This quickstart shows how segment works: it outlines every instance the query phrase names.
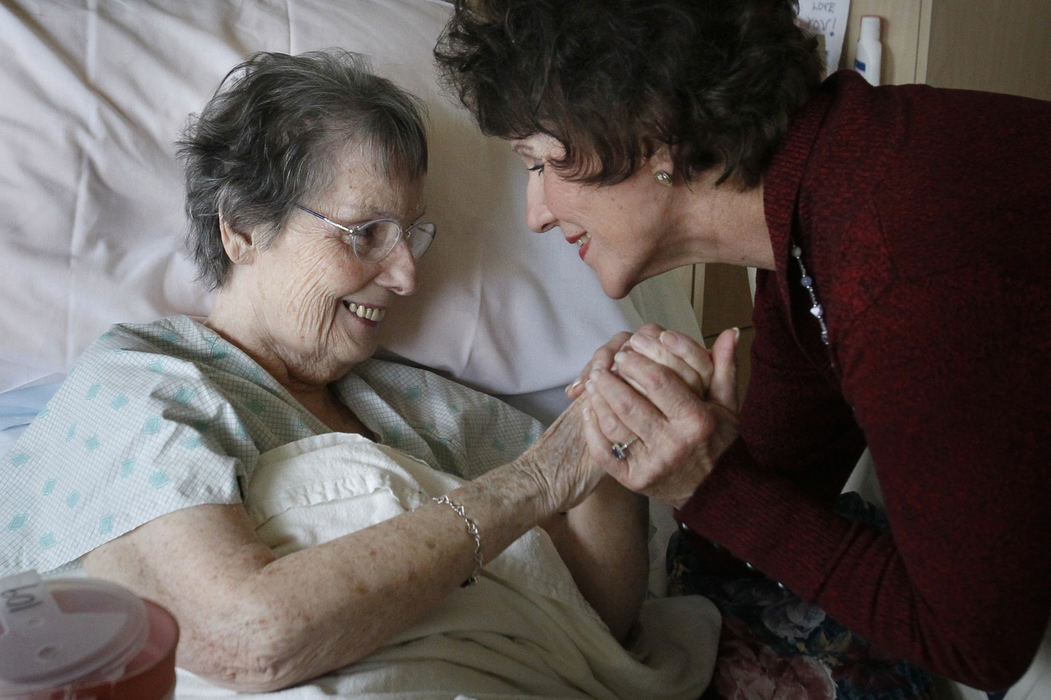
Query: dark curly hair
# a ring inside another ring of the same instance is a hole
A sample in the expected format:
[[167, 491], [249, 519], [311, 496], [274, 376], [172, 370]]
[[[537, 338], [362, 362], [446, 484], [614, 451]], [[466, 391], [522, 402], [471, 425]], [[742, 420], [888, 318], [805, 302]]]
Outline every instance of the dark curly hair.
[[373, 74], [365, 57], [338, 49], [292, 56], [279, 53], [258, 53], [230, 71], [200, 115], [191, 118], [183, 139], [178, 142], [178, 153], [185, 165], [186, 209], [191, 224], [187, 239], [201, 277], [212, 289], [222, 286], [231, 267], [220, 237], [219, 214], [237, 231], [260, 226], [259, 246], [269, 246], [294, 206], [305, 194], [324, 191], [331, 183], [339, 157], [348, 142], [360, 144], [388, 178], [418, 179], [427, 170], [427, 149], [421, 102], [389, 81]]
[[745, 188], [758, 185], [793, 116], [821, 80], [823, 66], [817, 40], [796, 25], [796, 0], [455, 0], [455, 12], [436, 46], [435, 55], [445, 83], [471, 111], [484, 133], [510, 139], [544, 132], [565, 146], [565, 157], [553, 165], [574, 180], [596, 184], [614, 184], [628, 178], [663, 143], [673, 147], [676, 173], [687, 180], [716, 166], [722, 169], [719, 182], [730, 180]]

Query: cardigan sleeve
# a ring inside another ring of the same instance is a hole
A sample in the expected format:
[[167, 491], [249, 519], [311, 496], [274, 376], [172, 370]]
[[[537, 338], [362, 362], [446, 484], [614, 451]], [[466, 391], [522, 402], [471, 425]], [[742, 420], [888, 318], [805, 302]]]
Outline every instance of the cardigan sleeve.
[[[843, 387], [835, 387], [802, 355], [774, 314], [756, 320], [767, 332], [754, 345], [752, 385], [741, 423], [741, 436], [678, 516], [688, 525], [818, 605], [889, 654], [907, 659], [976, 687], [1003, 688], [1022, 675], [1048, 624], [1048, 581], [1051, 520], [1047, 506], [1047, 460], [1048, 391], [1047, 292], [1016, 278], [996, 280], [980, 303], [961, 308], [944, 300], [977, 296], [967, 287], [984, 278], [975, 271], [956, 271], [896, 285], [879, 304], [873, 305], [840, 339], [848, 351], [839, 355]], [[828, 493], [843, 484], [839, 477], [856, 453], [859, 427], [873, 454], [893, 535], [850, 522], [833, 513]], [[989, 322], [1014, 297], [1015, 308], [1001, 315], [1035, 331], [1026, 346], [1011, 329]], [[977, 339], [975, 329], [984, 325], [990, 332]], [[849, 404], [835, 402], [837, 394], [849, 398]]]
[[758, 279], [754, 317], [757, 334], [752, 347], [750, 386], [740, 417], [740, 437], [720, 459], [711, 475], [676, 516], [690, 528], [787, 585], [800, 595], [812, 598], [826, 572], [828, 559], [852, 525], [832, 512], [833, 502], [865, 445], [849, 409], [820, 367], [803, 356], [792, 338], [780, 310], [772, 307], [770, 297], [776, 293], [773, 276], [761, 271]]

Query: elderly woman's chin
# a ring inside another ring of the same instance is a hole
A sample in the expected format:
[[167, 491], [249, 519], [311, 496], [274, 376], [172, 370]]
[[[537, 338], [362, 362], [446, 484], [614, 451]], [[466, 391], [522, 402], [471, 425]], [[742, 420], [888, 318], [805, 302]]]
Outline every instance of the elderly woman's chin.
[[[376, 352], [378, 345], [376, 329], [372, 329], [372, 332], [366, 334], [358, 333], [339, 333], [328, 343], [320, 349], [321, 360], [323, 364], [327, 354], [332, 364], [342, 367], [342, 372], [335, 368], [333, 372], [338, 375], [333, 379], [337, 379], [358, 364], [368, 359]], [[354, 324], [356, 320], [344, 318], [347, 323]]]

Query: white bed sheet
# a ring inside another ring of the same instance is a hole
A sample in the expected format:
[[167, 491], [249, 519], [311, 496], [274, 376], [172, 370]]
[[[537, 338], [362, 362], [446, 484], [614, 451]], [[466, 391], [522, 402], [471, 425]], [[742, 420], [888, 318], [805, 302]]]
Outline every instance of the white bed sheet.
[[419, 291], [388, 315], [386, 346], [397, 355], [439, 370], [486, 392], [519, 398], [518, 405], [546, 419], [565, 404], [559, 388], [572, 379], [598, 346], [616, 331], [636, 327], [646, 318], [700, 336], [686, 293], [671, 278], [652, 280], [620, 303], [605, 298], [593, 275], [557, 232], [537, 236], [524, 229], [524, 171], [503, 142], [481, 136], [464, 111], [437, 88], [431, 51], [450, 9], [438, 0], [256, 0], [252, 2], [136, 0], [5, 0], [0, 6], [0, 47], [6, 59], [0, 82], [0, 210], [2, 214], [0, 301], [0, 392], [66, 370], [84, 347], [115, 321], [146, 321], [171, 313], [206, 314], [210, 303], [181, 247], [184, 227], [181, 171], [172, 154], [188, 113], [199, 110], [228, 69], [258, 49], [291, 52], [338, 46], [371, 55], [375, 69], [421, 97], [429, 108], [431, 165], [426, 191], [428, 214], [439, 226], [439, 237], [419, 270]]

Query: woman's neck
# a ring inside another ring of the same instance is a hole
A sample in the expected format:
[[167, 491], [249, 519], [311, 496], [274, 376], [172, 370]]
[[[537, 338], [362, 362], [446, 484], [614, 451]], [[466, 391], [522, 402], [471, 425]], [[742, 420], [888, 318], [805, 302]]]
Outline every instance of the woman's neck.
[[773, 251], [765, 216], [762, 184], [748, 189], [741, 189], [731, 182], [715, 185], [716, 173], [711, 173], [693, 182], [685, 192], [685, 200], [680, 220], [688, 242], [690, 263], [721, 263], [774, 270], [775, 266]]
[[251, 317], [246, 308], [230, 295], [228, 291], [220, 290], [215, 298], [212, 310], [204, 323], [209, 327], [248, 355], [284, 388], [298, 402], [309, 412], [333, 431], [357, 433], [372, 437], [371, 433], [346, 406], [339, 401], [329, 386], [329, 382], [339, 378], [301, 377], [290, 371], [289, 367], [276, 353], [266, 352], [266, 342], [257, 342], [254, 338]]

